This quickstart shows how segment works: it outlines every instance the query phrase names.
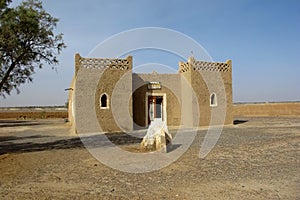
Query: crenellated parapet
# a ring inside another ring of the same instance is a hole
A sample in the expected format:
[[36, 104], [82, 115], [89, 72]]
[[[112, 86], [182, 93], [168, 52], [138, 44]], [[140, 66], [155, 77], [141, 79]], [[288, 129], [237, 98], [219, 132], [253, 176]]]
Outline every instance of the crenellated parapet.
[[200, 71], [208, 71], [227, 72], [231, 72], [231, 60], [227, 60], [225, 63], [221, 62], [215, 62], [199, 61], [195, 60], [192, 56], [191, 58], [189, 58], [188, 62], [185, 63], [181, 62], [179, 64], [179, 72], [181, 73], [189, 71], [190, 69]]
[[84, 58], [82, 57], [78, 54], [76, 54], [75, 59], [75, 64], [76, 72], [80, 69], [78, 68], [95, 69], [103, 70], [107, 69], [124, 70], [128, 70], [132, 69], [132, 56], [129, 56], [125, 59], [119, 59], [101, 58]]
[[190, 68], [188, 63], [180, 62], [179, 63], [179, 73], [182, 73], [190, 71]]
[[228, 60], [226, 63], [218, 62], [211, 62], [199, 61], [195, 61], [193, 64], [193, 70], [204, 71], [212, 71], [223, 72], [227, 72], [231, 71], [231, 66], [228, 62], [227, 64]]

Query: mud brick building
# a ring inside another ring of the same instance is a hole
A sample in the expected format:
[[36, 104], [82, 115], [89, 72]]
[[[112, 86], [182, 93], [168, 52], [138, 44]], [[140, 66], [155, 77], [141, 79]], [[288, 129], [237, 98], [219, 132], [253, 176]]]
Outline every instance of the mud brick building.
[[133, 64], [131, 55], [124, 59], [83, 58], [78, 54], [75, 55], [75, 75], [73, 79], [69, 96], [69, 117], [76, 130], [82, 133], [128, 131], [138, 129], [146, 129], [152, 120], [159, 119], [166, 122], [169, 127], [197, 127], [215, 125], [232, 124], [232, 62], [229, 60], [224, 63], [220, 62], [209, 62], [196, 60], [191, 56], [187, 62], [179, 62], [179, 66], [178, 73], [172, 74], [161, 74], [154, 72], [149, 74], [133, 73]]

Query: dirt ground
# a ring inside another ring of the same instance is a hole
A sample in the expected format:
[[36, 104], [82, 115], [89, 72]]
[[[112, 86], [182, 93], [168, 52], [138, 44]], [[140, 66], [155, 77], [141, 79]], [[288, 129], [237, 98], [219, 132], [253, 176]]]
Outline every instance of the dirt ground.
[[[63, 119], [51, 120], [18, 121], [0, 120], [0, 199], [151, 199], [300, 199], [300, 117], [252, 118], [241, 118], [236, 118], [235, 126], [225, 127], [217, 144], [211, 152], [203, 160], [198, 157], [200, 147], [206, 133], [206, 130], [199, 130], [193, 144], [177, 161], [158, 171], [138, 174], [121, 172], [104, 165], [93, 157], [84, 147], [78, 137], [69, 135], [69, 126], [65, 124]], [[111, 139], [117, 144], [127, 149], [139, 143], [140, 139], [115, 134]]]

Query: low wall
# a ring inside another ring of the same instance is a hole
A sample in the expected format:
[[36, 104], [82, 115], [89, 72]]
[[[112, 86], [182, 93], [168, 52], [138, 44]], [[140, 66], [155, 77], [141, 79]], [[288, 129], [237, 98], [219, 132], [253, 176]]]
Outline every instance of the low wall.
[[[233, 116], [300, 116], [300, 102], [292, 102], [288, 103], [235, 103], [233, 106]], [[55, 108], [47, 107], [42, 108], [0, 108], [0, 119], [22, 119], [27, 118], [25, 119], [42, 118], [68, 118], [68, 113], [67, 108], [61, 107], [53, 107]]]
[[25, 108], [0, 108], [0, 119], [38, 119], [57, 118], [68, 118], [68, 113], [67, 108], [63, 107], [27, 107]]
[[233, 106], [233, 116], [300, 116], [300, 102], [290, 102], [286, 103], [247, 103], [243, 104], [235, 103]]

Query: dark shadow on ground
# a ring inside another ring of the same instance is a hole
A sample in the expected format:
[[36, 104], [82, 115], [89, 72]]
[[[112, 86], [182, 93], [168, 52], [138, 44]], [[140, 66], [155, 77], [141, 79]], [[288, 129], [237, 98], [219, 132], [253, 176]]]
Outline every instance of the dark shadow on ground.
[[[100, 147], [112, 145], [126, 145], [140, 143], [142, 140], [142, 138], [134, 137], [130, 135], [123, 133], [112, 133], [108, 134], [101, 134], [92, 136], [82, 137], [83, 138], [77, 137], [73, 137], [61, 139], [61, 137], [56, 137], [36, 135], [32, 136], [24, 137], [20, 137], [8, 136], [0, 137], [0, 155], [8, 153], [19, 153], [30, 152], [43, 151], [64, 149], [85, 148], [85, 144], [86, 145], [91, 148], [95, 148]], [[28, 141], [28, 139], [33, 139], [33, 141]]]
[[181, 146], [181, 144], [174, 144], [170, 145], [167, 145], [167, 151], [168, 153], [171, 152], [175, 150]]
[[33, 121], [24, 120], [20, 121], [14, 120], [0, 120], [0, 124], [5, 123], [13, 124], [22, 123], [32, 122]]
[[0, 145], [0, 155], [8, 153], [22, 153], [29, 152], [44, 151], [58, 149], [66, 149], [77, 148], [81, 148], [83, 147], [82, 143], [79, 138], [72, 138], [70, 139], [59, 140], [55, 141], [42, 143], [28, 142], [19, 143], [9, 142], [1, 142]]
[[23, 121], [25, 120], [20, 121], [14, 120], [0, 120], [0, 127], [10, 127], [25, 126], [31, 126], [44, 125], [48, 123], [45, 123], [37, 121], [29, 121], [27, 120]]
[[134, 138], [134, 136], [126, 134], [127, 133], [108, 133], [106, 134], [105, 134], [109, 140], [113, 143], [117, 145], [123, 145], [130, 144], [141, 143], [143, 138], [138, 137], [139, 136], [141, 135], [139, 133], [136, 138], [135, 136]]
[[234, 120], [233, 124], [235, 125], [242, 124], [248, 122], [248, 120]]
[[50, 136], [34, 135], [30, 136], [17, 137], [13, 136], [4, 136], [0, 137], [0, 144], [1, 146], [1, 142], [11, 141], [18, 140], [33, 139], [41, 138], [50, 137]]

